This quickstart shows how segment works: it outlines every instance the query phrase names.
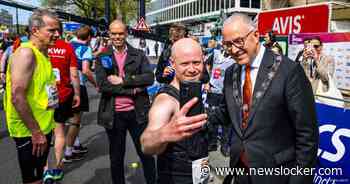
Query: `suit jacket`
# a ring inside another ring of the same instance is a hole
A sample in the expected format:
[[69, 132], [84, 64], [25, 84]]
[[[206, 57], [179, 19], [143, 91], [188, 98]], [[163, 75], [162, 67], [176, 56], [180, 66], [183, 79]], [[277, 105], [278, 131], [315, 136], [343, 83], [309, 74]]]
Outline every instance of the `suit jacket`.
[[[218, 110], [215, 114], [221, 121], [232, 127], [230, 154], [231, 158], [230, 163], [231, 167], [235, 167], [239, 160], [239, 156], [242, 150], [245, 150], [249, 168], [267, 168], [292, 167], [315, 167], [317, 158], [318, 140], [318, 128], [316, 116], [314, 98], [310, 84], [301, 66], [286, 57], [281, 56], [282, 60], [272, 80], [269, 79], [276, 57], [271, 51], [266, 50], [258, 72], [252, 98], [252, 104], [248, 120], [248, 128], [241, 130], [242, 115], [241, 73], [241, 66], [237, 64], [233, 64], [226, 72], [224, 84], [224, 99]], [[313, 176], [251, 176], [252, 184], [307, 184], [312, 183]]]
[[[97, 83], [100, 89], [101, 95], [98, 113], [98, 123], [106, 128], [113, 128], [113, 120], [115, 97], [120, 96], [131, 96], [135, 103], [136, 120], [137, 118], [138, 123], [146, 123], [148, 119], [148, 112], [150, 105], [149, 97], [146, 88], [154, 83], [154, 76], [148, 60], [142, 51], [134, 48], [131, 45], [127, 44], [127, 54], [124, 66], [125, 76], [123, 84], [113, 85], [106, 79], [110, 75], [118, 75], [119, 71], [115, 59], [113, 52], [113, 48], [109, 47], [107, 51], [100, 54], [96, 63], [96, 71], [95, 69]], [[139, 88], [143, 90], [136, 94], [134, 88]]]

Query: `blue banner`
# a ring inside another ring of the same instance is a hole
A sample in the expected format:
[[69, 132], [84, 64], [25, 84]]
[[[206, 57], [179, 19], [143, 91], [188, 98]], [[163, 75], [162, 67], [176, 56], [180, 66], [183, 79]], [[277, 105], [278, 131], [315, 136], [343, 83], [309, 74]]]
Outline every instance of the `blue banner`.
[[81, 26], [81, 24], [79, 23], [75, 23], [71, 22], [67, 23], [69, 22], [65, 23], [63, 23], [63, 27], [64, 31], [70, 31], [72, 32], [78, 30]]
[[314, 184], [350, 184], [350, 110], [348, 109], [339, 108], [322, 104], [318, 104], [316, 105], [319, 124], [320, 142], [318, 153], [319, 162], [316, 174], [314, 180]]

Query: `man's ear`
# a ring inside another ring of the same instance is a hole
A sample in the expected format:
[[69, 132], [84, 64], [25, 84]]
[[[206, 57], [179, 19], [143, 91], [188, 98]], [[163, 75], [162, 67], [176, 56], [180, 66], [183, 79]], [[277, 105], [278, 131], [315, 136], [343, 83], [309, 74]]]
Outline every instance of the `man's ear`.
[[258, 42], [260, 41], [260, 34], [258, 30], [255, 30], [253, 33], [253, 35]]
[[39, 30], [39, 28], [37, 27], [31, 27], [33, 28], [29, 31], [31, 31], [31, 35], [34, 35], [35, 36]]
[[172, 68], [174, 68], [175, 62], [175, 60], [173, 56], [172, 55], [169, 59], [170, 64]]

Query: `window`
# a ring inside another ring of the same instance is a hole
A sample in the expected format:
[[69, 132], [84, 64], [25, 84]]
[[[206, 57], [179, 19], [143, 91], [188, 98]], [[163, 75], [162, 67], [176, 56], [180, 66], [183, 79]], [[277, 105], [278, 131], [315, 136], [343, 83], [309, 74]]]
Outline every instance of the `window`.
[[224, 7], [225, 9], [229, 9], [230, 7], [230, 1], [232, 0], [224, 0], [225, 2], [225, 6]]
[[240, 5], [241, 7], [245, 7], [249, 8], [249, 0], [240, 0]]
[[215, 3], [215, 10], [220, 10], [221, 8], [220, 9], [221, 4], [219, 3], [223, 0], [216, 0]]
[[[230, 4], [230, 8], [235, 8], [235, 1], [233, 0], [231, 0]], [[246, 1], [250, 1], [248, 0], [243, 0]]]
[[259, 10], [260, 6], [260, 0], [251, 0], [251, 7], [254, 8], [258, 8]]

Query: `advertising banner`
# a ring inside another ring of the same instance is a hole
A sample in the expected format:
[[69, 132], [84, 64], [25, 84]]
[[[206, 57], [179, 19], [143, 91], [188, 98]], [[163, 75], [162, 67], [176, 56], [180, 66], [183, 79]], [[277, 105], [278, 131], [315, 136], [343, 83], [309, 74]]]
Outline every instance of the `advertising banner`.
[[63, 27], [64, 31], [68, 31], [72, 32], [78, 30], [82, 25], [80, 23], [70, 22], [65, 22], [64, 24], [63, 22]]
[[290, 34], [289, 38], [288, 57], [294, 61], [299, 51], [303, 50], [303, 39], [318, 36], [323, 43], [323, 49], [322, 51], [324, 54], [332, 57], [335, 63], [334, 79], [337, 87], [342, 90], [350, 91], [350, 33], [311, 33], [307, 34]]
[[[328, 32], [329, 24], [329, 5], [325, 4], [323, 5], [319, 5], [304, 7], [293, 8], [289, 8], [278, 10], [264, 11], [259, 14], [259, 26], [258, 24], [260, 34], [263, 34], [271, 30], [281, 35], [286, 35], [294, 33], [305, 33], [324, 32]], [[314, 22], [317, 21], [317, 23]]]
[[318, 170], [314, 178], [314, 184], [350, 184], [350, 117], [350, 110], [345, 110], [341, 108], [334, 107], [322, 104], [316, 104], [319, 127], [320, 141], [318, 152], [319, 163], [318, 164]]

